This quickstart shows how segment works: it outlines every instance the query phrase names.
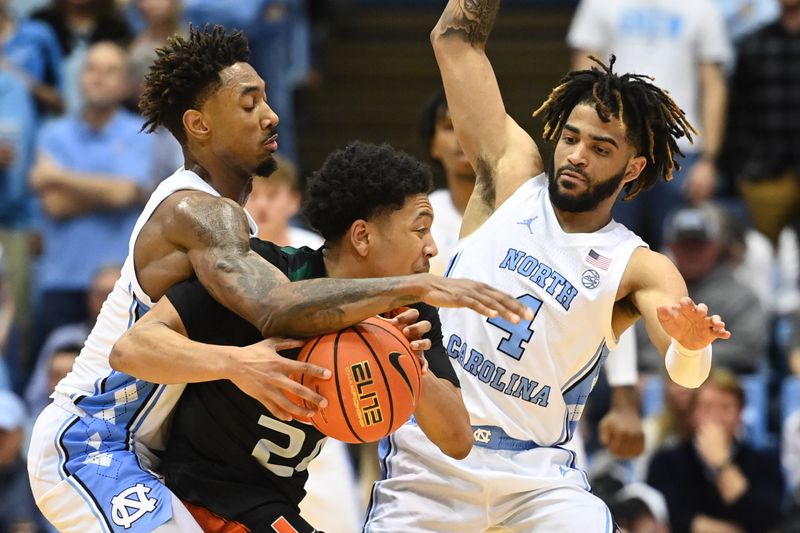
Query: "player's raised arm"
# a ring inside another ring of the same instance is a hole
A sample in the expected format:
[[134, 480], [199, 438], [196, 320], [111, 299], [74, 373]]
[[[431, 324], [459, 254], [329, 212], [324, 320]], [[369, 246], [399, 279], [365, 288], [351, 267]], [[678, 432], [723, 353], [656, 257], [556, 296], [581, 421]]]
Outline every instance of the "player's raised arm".
[[276, 336], [306, 337], [340, 329], [382, 312], [422, 300], [434, 306], [467, 307], [487, 316], [499, 315], [515, 323], [531, 311], [506, 293], [494, 289], [485, 284], [467, 280], [449, 280], [426, 274], [375, 279], [319, 279], [290, 282], [282, 272], [250, 249], [247, 220], [241, 207], [231, 200], [216, 198], [204, 193], [190, 192], [179, 199], [174, 209], [164, 209], [164, 216], [178, 218], [162, 225], [165, 238], [186, 253], [199, 280], [216, 300], [258, 328], [265, 338]]
[[450, 0], [431, 34], [431, 39], [443, 82], [454, 127], [460, 143], [477, 174], [475, 192], [471, 201], [480, 200], [492, 211], [509, 197], [522, 182], [542, 171], [543, 167], [538, 148], [533, 140], [506, 112], [496, 77], [484, 50], [500, 4], [500, 0]]
[[[622, 302], [627, 300], [642, 317], [651, 341], [665, 358], [665, 366], [672, 380], [685, 387], [695, 388], [701, 385], [708, 375], [711, 365], [711, 344], [714, 340], [731, 338], [720, 315], [710, 315], [706, 304], [694, 302], [689, 298], [685, 282], [676, 268], [665, 256], [641, 247], [633, 255], [623, 279], [623, 290], [631, 290]], [[619, 314], [615, 308], [615, 321]]]

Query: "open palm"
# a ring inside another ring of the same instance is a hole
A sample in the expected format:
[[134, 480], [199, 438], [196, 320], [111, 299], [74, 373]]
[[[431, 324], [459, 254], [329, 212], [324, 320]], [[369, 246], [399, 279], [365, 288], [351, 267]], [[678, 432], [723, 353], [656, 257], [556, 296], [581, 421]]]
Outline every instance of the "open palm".
[[688, 297], [684, 297], [676, 304], [669, 306], [660, 306], [657, 310], [659, 320], [665, 332], [686, 348], [692, 350], [702, 349], [717, 339], [730, 339], [731, 333], [725, 329], [725, 325], [719, 315], [708, 316], [708, 307], [704, 303], [696, 304]]

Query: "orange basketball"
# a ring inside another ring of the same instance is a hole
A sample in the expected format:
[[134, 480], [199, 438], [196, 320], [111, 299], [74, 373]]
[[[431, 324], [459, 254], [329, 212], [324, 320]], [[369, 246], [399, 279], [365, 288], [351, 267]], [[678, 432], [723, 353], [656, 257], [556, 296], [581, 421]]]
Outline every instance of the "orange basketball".
[[421, 384], [421, 367], [407, 340], [399, 330], [385, 321], [377, 318], [371, 318], [338, 332], [315, 337], [305, 344], [298, 357], [298, 361], [305, 361], [332, 370], [332, 377], [325, 381], [303, 375], [300, 382], [328, 399], [328, 406], [310, 419], [315, 427], [328, 436], [344, 442], [359, 443], [376, 441], [391, 433], [404, 423], [414, 411]]

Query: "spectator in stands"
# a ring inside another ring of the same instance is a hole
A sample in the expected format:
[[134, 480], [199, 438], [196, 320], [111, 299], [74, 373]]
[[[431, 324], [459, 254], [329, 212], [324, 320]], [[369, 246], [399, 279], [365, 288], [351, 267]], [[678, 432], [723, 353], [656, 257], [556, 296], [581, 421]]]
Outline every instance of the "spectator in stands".
[[782, 427], [781, 458], [783, 467], [787, 477], [787, 485], [792, 497], [793, 507], [800, 509], [800, 411], [796, 411], [787, 417]]
[[38, 529], [39, 515], [35, 505], [29, 484], [26, 466], [22, 453], [23, 443], [27, 417], [22, 400], [10, 391], [0, 391], [0, 531], [11, 533], [35, 533]]
[[748, 207], [755, 227], [775, 244], [784, 226], [800, 224], [800, 122], [800, 93], [797, 89], [800, 82], [800, 0], [781, 0], [781, 13], [779, 18], [742, 41], [731, 83], [732, 90], [724, 161], [726, 174], [735, 181]]
[[25, 85], [42, 110], [59, 113], [63, 110], [61, 66], [62, 58], [61, 48], [53, 31], [48, 25], [39, 21], [15, 18], [8, 4], [8, 0], [0, 0], [0, 36], [2, 44], [2, 52], [0, 60], [0, 66], [16, 74]]
[[[668, 251], [686, 282], [690, 296], [697, 301], [702, 301], [725, 317], [726, 326], [736, 333], [736, 342], [721, 343], [714, 353], [714, 363], [741, 373], [756, 373], [760, 361], [766, 354], [768, 340], [767, 331], [767, 316], [754, 292], [736, 279], [726, 256], [724, 223], [726, 219], [721, 207], [711, 203], [705, 203], [696, 207], [679, 209], [668, 218], [664, 231], [664, 240], [668, 247]], [[640, 369], [654, 371], [659, 368], [661, 359], [646, 340], [644, 328], [637, 328]]]
[[440, 253], [431, 260], [431, 273], [444, 274], [453, 247], [458, 241], [463, 214], [475, 184], [475, 173], [461, 148], [454, 131], [444, 93], [440, 89], [430, 100], [423, 111], [420, 123], [420, 135], [425, 149], [434, 167], [445, 180], [446, 188], [434, 191], [429, 196], [435, 215], [431, 231]]
[[779, 0], [716, 0], [716, 4], [723, 16], [729, 36], [734, 44], [738, 43], [741, 39], [774, 20], [779, 12]]
[[27, 175], [30, 168], [37, 124], [35, 106], [25, 83], [15, 70], [9, 70], [7, 63], [0, 63], [0, 129], [0, 227], [8, 229], [22, 229], [30, 223], [33, 210], [30, 191], [27, 181]]
[[668, 213], [685, 202], [698, 203], [713, 196], [717, 180], [716, 161], [720, 151], [725, 119], [727, 86], [721, 65], [730, 59], [731, 49], [721, 15], [712, 0], [678, 0], [654, 3], [650, 0], [581, 0], [566, 41], [574, 51], [573, 68], [583, 69], [591, 67], [590, 54], [605, 60], [613, 53], [618, 58], [615, 67], [619, 72], [631, 72], [653, 76], [660, 87], [666, 89], [686, 113], [688, 120], [703, 133], [694, 145], [686, 138], [679, 140], [679, 147], [687, 156], [681, 163], [681, 171], [674, 173], [670, 186], [644, 192], [633, 202], [620, 202], [615, 206], [614, 218], [641, 236], [655, 249], [660, 249], [663, 223]]
[[784, 491], [779, 459], [774, 451], [759, 451], [736, 438], [740, 431], [744, 392], [735, 374], [716, 368], [702, 386], [694, 391], [691, 415], [692, 435], [676, 447], [662, 450], [653, 457], [647, 479], [648, 484], [659, 490], [666, 497], [672, 529], [675, 533], [707, 531], [760, 533], [766, 531], [780, 519]]
[[59, 352], [72, 351], [75, 346], [79, 352], [93, 326], [103, 304], [112, 290], [120, 275], [121, 265], [115, 264], [101, 267], [93, 276], [85, 304], [87, 308], [87, 320], [63, 325], [53, 330], [46, 340], [36, 359], [36, 366], [26, 388], [24, 396], [31, 414], [37, 416], [46, 405], [50, 403], [50, 395], [53, 391], [55, 383], [51, 383], [54, 366], [59, 369], [63, 368], [65, 361], [56, 362]]
[[145, 75], [156, 56], [155, 49], [165, 44], [168, 37], [181, 31], [182, 14], [181, 9], [182, 4], [181, 0], [136, 0], [134, 4], [137, 12], [141, 17], [143, 24], [142, 28], [136, 35], [129, 49], [131, 70], [134, 78], [140, 86], [134, 92], [135, 98], [134, 102], [138, 102], [138, 97], [141, 93]]
[[36, 163], [30, 175], [31, 183], [39, 198], [45, 215], [42, 222], [43, 252], [40, 262], [38, 287], [41, 292], [36, 324], [39, 330], [34, 342], [35, 354], [49, 333], [58, 326], [86, 320], [86, 297], [92, 277], [101, 266], [124, 261], [128, 251], [128, 241], [142, 201], [152, 187], [151, 168], [153, 138], [140, 133], [141, 119], [119, 107], [129, 89], [126, 51], [114, 43], [104, 42], [93, 45], [89, 51], [81, 80], [85, 103], [81, 113], [67, 116], [47, 124], [40, 134]]
[[94, 44], [105, 41], [111, 41], [126, 47], [134, 37], [125, 17], [118, 11], [113, 0], [53, 0], [50, 4], [34, 12], [32, 18], [42, 21], [51, 27], [58, 39], [64, 59], [62, 64], [63, 82], [63, 95], [65, 99], [67, 112], [75, 112], [81, 109], [81, 95], [80, 80], [82, 67], [88, 49]]
[[319, 248], [323, 243], [323, 239], [316, 233], [291, 225], [292, 220], [300, 211], [301, 195], [296, 167], [284, 157], [276, 154], [275, 158], [278, 163], [278, 169], [268, 177], [257, 176], [253, 178], [252, 189], [248, 197], [245, 207], [255, 220], [258, 226], [260, 238], [282, 246]]
[[609, 507], [616, 523], [627, 533], [670, 533], [669, 520], [666, 502], [663, 495], [655, 489], [643, 483], [632, 483], [625, 486], [618, 491], [610, 503]]

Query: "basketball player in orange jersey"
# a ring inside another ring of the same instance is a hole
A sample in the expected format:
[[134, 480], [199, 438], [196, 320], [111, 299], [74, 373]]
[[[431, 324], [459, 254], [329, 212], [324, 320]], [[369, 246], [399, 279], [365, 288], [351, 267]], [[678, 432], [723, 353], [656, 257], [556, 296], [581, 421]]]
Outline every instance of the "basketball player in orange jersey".
[[[284, 422], [220, 374], [207, 374], [185, 388], [173, 420], [172, 433], [160, 467], [169, 488], [190, 506], [206, 531], [219, 531], [238, 522], [250, 531], [309, 532], [314, 529], [301, 518], [296, 507], [303, 496], [307, 465], [320, 451], [324, 436], [312, 426], [298, 421]], [[434, 215], [427, 195], [433, 181], [425, 164], [386, 145], [354, 143], [330, 155], [320, 170], [308, 179], [309, 196], [305, 212], [312, 225], [322, 233], [326, 244], [318, 250], [282, 248], [258, 239], [251, 239], [252, 249], [292, 279], [395, 276], [427, 272], [430, 259], [438, 253], [430, 232]], [[263, 341], [259, 331], [217, 302], [200, 282], [192, 279], [169, 289], [165, 297], [117, 342], [111, 355], [112, 367], [144, 380], [157, 381], [162, 375], [150, 370], [166, 361], [202, 360], [207, 368], [223, 366], [230, 357], [255, 357], [273, 341]], [[425, 351], [430, 372], [425, 372], [414, 421], [445, 455], [461, 459], [472, 449], [472, 434], [453, 368], [443, 346], [436, 308], [422, 304], [398, 318], [402, 325], [421, 320], [404, 331], [412, 339], [425, 332], [425, 339], [415, 341], [412, 347]]]
[[29, 470], [33, 495], [44, 514], [60, 531], [159, 531], [192, 530], [191, 519], [165, 486], [148, 471], [157, 461], [151, 450], [164, 448], [164, 423], [187, 382], [222, 376], [256, 397], [283, 421], [312, 412], [288, 402], [282, 391], [286, 389], [318, 406], [326, 400], [288, 377], [292, 373], [326, 377], [326, 370], [280, 357], [264, 344], [257, 355], [237, 352], [220, 368], [195, 359], [165, 358], [148, 369], [161, 385], [111, 370], [107, 359], [114, 341], [176, 283], [195, 275], [215, 299], [252, 324], [265, 337], [277, 334], [303, 336], [338, 329], [384, 310], [418, 300], [440, 305], [467, 305], [483, 313], [517, 317], [525, 309], [502, 293], [470, 281], [450, 282], [426, 275], [376, 280], [314, 280], [291, 284], [282, 272], [251, 251], [248, 242], [255, 226], [241, 206], [253, 174], [268, 175], [275, 166], [271, 155], [277, 148], [278, 118], [268, 105], [264, 82], [248, 63], [248, 43], [241, 33], [226, 34], [220, 26], [210, 30], [191, 30], [188, 38], [175, 37], [161, 50], [147, 77], [141, 103], [148, 131], [164, 126], [182, 143], [186, 165], [159, 185], [144, 208], [131, 236], [129, 254], [117, 283], [105, 304], [72, 372], [57, 385], [53, 403], [38, 417], [29, 452]]
[[501, 0], [449, 0], [431, 36], [456, 135], [476, 174], [476, 185], [465, 212], [459, 241], [448, 265], [447, 276], [476, 278], [512, 292], [534, 310], [535, 318], [512, 324], [446, 309], [440, 311], [445, 342], [457, 372], [476, 440], [472, 453], [462, 461], [454, 461], [433, 448], [412, 424], [405, 424], [393, 434], [388, 476], [377, 483], [364, 533], [610, 532], [616, 529], [606, 504], [590, 492], [585, 473], [575, 467], [573, 454], [561, 446], [571, 439], [605, 358], [623, 332], [641, 318], [652, 342], [662, 352], [669, 377], [682, 386], [698, 387], [710, 373], [713, 341], [731, 337], [720, 317], [688, 298], [686, 285], [676, 267], [664, 256], [650, 250], [639, 237], [611, 219], [612, 205], [621, 193], [629, 199], [661, 180], [669, 180], [680, 153], [675, 140], [694, 131], [673, 99], [642, 75], [613, 73], [613, 63], [565, 75], [539, 110], [545, 122], [544, 138], [555, 142], [554, 154], [546, 166], [534, 141], [506, 112], [497, 80], [485, 49]]

